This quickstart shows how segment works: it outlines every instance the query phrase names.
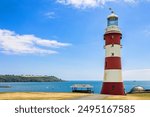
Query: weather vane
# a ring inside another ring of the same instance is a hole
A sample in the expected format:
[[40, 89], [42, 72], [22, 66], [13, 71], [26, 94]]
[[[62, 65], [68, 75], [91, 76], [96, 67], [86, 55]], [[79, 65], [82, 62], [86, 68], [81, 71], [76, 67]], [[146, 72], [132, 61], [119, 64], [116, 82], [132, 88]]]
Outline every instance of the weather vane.
[[112, 12], [110, 13], [114, 13], [114, 12], [111, 7], [108, 9]]

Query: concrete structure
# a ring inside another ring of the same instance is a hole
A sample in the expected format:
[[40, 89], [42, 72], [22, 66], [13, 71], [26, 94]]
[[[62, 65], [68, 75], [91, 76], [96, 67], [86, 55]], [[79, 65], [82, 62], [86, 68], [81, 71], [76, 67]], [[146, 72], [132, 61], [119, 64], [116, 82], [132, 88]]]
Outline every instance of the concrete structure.
[[85, 93], [94, 93], [93, 88], [94, 87], [89, 84], [75, 84], [71, 86], [72, 90], [72, 92], [76, 92]]
[[124, 87], [122, 79], [122, 75], [121, 56], [121, 50], [122, 46], [121, 46], [120, 42], [122, 38], [122, 34], [118, 26], [118, 16], [112, 11], [110, 15], [108, 16], [107, 21], [107, 27], [104, 36], [105, 44], [104, 49], [105, 47], [105, 65], [104, 70], [105, 68], [104, 75], [104, 79], [101, 92], [102, 94], [119, 95], [125, 95]]
[[145, 92], [145, 91], [144, 87], [140, 86], [137, 86], [133, 87], [129, 93], [136, 93]]

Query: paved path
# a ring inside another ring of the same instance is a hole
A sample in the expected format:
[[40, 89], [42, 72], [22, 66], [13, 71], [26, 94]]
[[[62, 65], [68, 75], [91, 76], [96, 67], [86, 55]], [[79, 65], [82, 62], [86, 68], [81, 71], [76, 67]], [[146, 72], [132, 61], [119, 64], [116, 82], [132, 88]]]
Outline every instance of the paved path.
[[89, 96], [85, 96], [72, 99], [73, 100], [101, 100], [105, 99], [108, 95], [94, 94], [93, 94]]

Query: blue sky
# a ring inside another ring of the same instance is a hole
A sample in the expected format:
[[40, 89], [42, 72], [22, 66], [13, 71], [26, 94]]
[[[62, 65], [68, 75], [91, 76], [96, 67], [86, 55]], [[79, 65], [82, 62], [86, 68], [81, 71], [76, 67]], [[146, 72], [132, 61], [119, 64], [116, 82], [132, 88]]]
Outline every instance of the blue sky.
[[119, 17], [119, 25], [123, 33], [122, 46], [123, 44], [122, 53], [123, 77], [124, 80], [150, 80], [150, 56], [149, 52], [150, 48], [150, 13], [149, 15], [150, 4], [150, 0], [0, 0], [0, 65], [1, 63], [0, 74], [23, 74], [46, 75], [54, 75], [63, 79], [70, 80], [103, 80], [105, 50], [103, 49], [104, 43], [103, 36], [107, 21], [106, 19], [110, 12], [108, 7], [112, 7]]

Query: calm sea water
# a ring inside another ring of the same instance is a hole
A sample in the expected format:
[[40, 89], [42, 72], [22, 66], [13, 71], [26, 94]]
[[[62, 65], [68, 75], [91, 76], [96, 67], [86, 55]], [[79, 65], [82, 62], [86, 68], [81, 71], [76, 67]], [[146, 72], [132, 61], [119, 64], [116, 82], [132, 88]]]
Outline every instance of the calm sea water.
[[[68, 81], [66, 82], [16, 82], [2, 83], [1, 81], [0, 86], [11, 86], [11, 88], [0, 88], [0, 92], [70, 92], [72, 91], [70, 86], [72, 86], [74, 84], [89, 84], [95, 87], [93, 88], [94, 92], [95, 93], [99, 93], [101, 89], [102, 83], [101, 81]], [[135, 86], [139, 86], [139, 85], [145, 88], [146, 89], [150, 89], [150, 81], [125, 81], [124, 83], [126, 91], [127, 92], [128, 92]]]

